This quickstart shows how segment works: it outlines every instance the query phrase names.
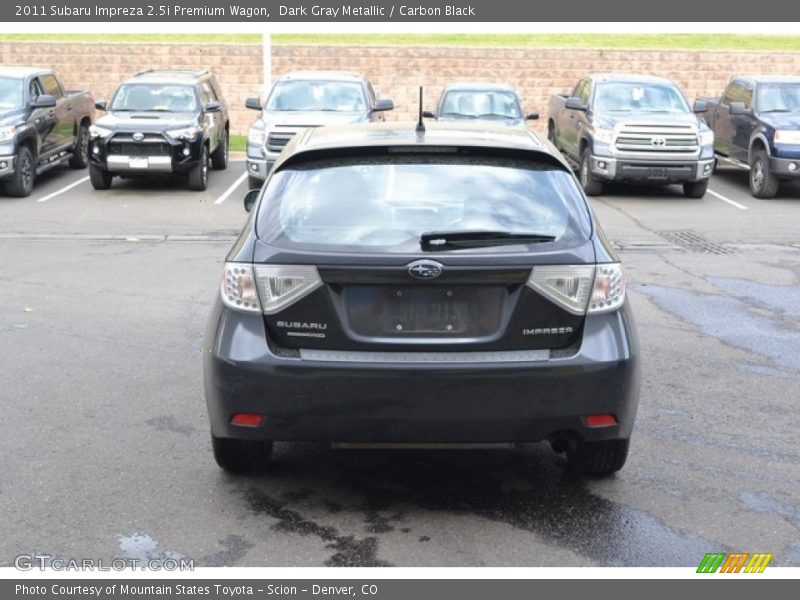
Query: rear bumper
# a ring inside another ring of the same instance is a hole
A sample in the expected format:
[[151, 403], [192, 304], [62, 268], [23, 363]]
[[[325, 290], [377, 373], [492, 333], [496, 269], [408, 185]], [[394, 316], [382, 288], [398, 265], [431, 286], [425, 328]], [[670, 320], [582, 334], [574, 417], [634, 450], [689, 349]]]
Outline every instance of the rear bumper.
[[[638, 351], [635, 329], [629, 309], [587, 318], [581, 347], [572, 356], [516, 363], [423, 364], [359, 362], [332, 362], [276, 356], [266, 342], [263, 318], [225, 310], [217, 302], [208, 327], [204, 368], [205, 393], [213, 436], [283, 441], [465, 443], [534, 442], [560, 436], [591, 440], [630, 438], [639, 399]], [[266, 416], [261, 427], [231, 426], [231, 416], [236, 412], [256, 413]], [[586, 415], [612, 412], [619, 424], [589, 429], [582, 420]]]
[[692, 160], [674, 160], [666, 161], [609, 157], [592, 155], [591, 160], [592, 173], [603, 180], [609, 180], [671, 183], [690, 182], [698, 181], [709, 178], [713, 171], [714, 159]]

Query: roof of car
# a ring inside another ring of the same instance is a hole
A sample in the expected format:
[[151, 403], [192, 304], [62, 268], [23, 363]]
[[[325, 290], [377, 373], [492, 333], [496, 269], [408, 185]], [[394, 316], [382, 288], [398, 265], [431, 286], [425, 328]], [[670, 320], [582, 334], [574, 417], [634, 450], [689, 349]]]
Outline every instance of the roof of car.
[[417, 133], [415, 122], [384, 122], [311, 128], [298, 135], [288, 144], [276, 163], [275, 168], [301, 154], [343, 150], [360, 150], [372, 148], [406, 148], [423, 152], [431, 149], [457, 147], [462, 148], [532, 152], [549, 156], [568, 168], [562, 157], [535, 133], [526, 128], [512, 128], [484, 123], [426, 122], [424, 133]]
[[333, 81], [338, 81], [361, 82], [365, 80], [364, 76], [356, 73], [336, 71], [292, 71], [279, 76], [278, 81], [293, 80], [310, 80]]
[[588, 76], [595, 81], [612, 82], [641, 83], [674, 83], [671, 80], [659, 77], [644, 74], [628, 73], [596, 73]]
[[516, 90], [512, 86], [503, 83], [481, 82], [459, 82], [445, 86], [443, 91], [458, 91], [462, 90], [467, 91], [507, 91], [516, 93]]
[[19, 66], [2, 66], [0, 69], [0, 76], [5, 77], [22, 79], [31, 76], [42, 74], [48, 74], [52, 73], [52, 70], [39, 67]]
[[756, 82], [792, 83], [800, 83], [800, 76], [782, 75], [751, 75], [738, 75], [731, 78], [734, 79], [748, 80]]
[[173, 83], [177, 80], [184, 80], [188, 83], [194, 82], [211, 74], [208, 70], [200, 70], [178, 69], [173, 70], [163, 69], [148, 69], [150, 70], [141, 71], [133, 75], [128, 81], [162, 82]]

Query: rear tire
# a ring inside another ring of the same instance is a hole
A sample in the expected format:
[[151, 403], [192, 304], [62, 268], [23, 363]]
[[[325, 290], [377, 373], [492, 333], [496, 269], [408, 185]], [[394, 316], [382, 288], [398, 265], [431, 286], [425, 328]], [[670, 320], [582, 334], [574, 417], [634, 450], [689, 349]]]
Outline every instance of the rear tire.
[[629, 448], [629, 438], [596, 442], [579, 442], [567, 451], [567, 464], [570, 469], [585, 474], [597, 476], [608, 476], [620, 470], [625, 464]]
[[579, 168], [579, 180], [584, 191], [587, 196], [597, 196], [603, 193], [603, 182], [594, 176], [590, 167], [590, 162], [591, 158], [588, 149], [584, 149], [581, 154]]
[[190, 190], [197, 191], [203, 191], [207, 189], [208, 181], [208, 149], [204, 144], [199, 162], [189, 171], [188, 178], [188, 185]]
[[683, 191], [685, 196], [691, 198], [702, 198], [705, 194], [707, 190], [709, 181], [707, 180], [708, 179], [694, 182], [688, 182], [683, 184]]
[[267, 469], [270, 463], [272, 450], [272, 442], [245, 440], [226, 438], [219, 438], [212, 435], [212, 446], [215, 460], [219, 467], [227, 471], [237, 473]]
[[15, 197], [27, 197], [32, 193], [35, 177], [35, 161], [31, 150], [26, 146], [21, 146], [16, 156], [14, 173], [10, 179], [5, 183], [5, 191], [7, 195]]
[[221, 136], [216, 150], [211, 155], [212, 166], [216, 170], [223, 170], [227, 167], [229, 155], [229, 134], [227, 130], [224, 130]]
[[79, 127], [75, 144], [74, 153], [69, 162], [70, 168], [81, 169], [87, 167], [89, 160], [89, 152], [88, 148], [89, 144], [88, 126], [83, 124]]
[[252, 176], [248, 176], [248, 189], [251, 190], [256, 189], [260, 189], [264, 183], [264, 181], [258, 178]]
[[749, 181], [751, 194], [757, 198], [773, 198], [777, 195], [780, 185], [780, 181], [772, 174], [769, 163], [769, 157], [764, 149], [759, 149], [754, 151], [752, 160], [751, 160]]
[[110, 188], [112, 183], [113, 178], [112, 174], [94, 165], [89, 165], [89, 176], [92, 187], [96, 190], [106, 190]]

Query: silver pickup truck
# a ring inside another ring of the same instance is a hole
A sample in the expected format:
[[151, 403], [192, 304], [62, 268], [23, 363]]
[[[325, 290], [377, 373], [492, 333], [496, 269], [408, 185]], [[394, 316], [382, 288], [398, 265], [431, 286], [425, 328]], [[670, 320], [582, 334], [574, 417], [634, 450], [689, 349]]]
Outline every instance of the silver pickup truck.
[[682, 184], [686, 197], [699, 198], [705, 194], [714, 164], [713, 133], [697, 115], [708, 110], [705, 102], [698, 100], [692, 108], [676, 84], [668, 80], [642, 75], [589, 75], [578, 82], [571, 94], [552, 96], [549, 105], [548, 138], [577, 169], [580, 182], [586, 194], [590, 196], [602, 194], [604, 182], [618, 181], [657, 184]]
[[258, 97], [247, 98], [246, 108], [261, 111], [260, 117], [250, 128], [247, 141], [247, 170], [251, 189], [260, 187], [268, 175], [279, 154], [293, 136], [310, 128], [385, 120], [384, 112], [395, 108], [391, 100], [378, 97], [370, 83], [361, 75], [329, 71], [295, 72], [284, 74], [275, 82], [267, 99], [263, 105]]

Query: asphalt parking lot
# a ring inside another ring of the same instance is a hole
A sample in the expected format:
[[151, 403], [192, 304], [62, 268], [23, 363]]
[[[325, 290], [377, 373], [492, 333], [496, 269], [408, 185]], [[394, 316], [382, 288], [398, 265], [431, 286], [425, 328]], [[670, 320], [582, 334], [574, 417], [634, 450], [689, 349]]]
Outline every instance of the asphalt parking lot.
[[582, 479], [564, 471], [564, 459], [540, 444], [514, 451], [338, 453], [319, 445], [277, 445], [274, 470], [258, 476], [230, 476], [217, 468], [211, 455], [202, 386], [203, 331], [227, 249], [245, 221], [243, 163], [234, 161], [226, 172], [212, 172], [207, 192], [188, 192], [180, 182], [116, 181], [111, 191], [92, 191], [85, 171], [60, 170], [41, 178], [29, 199], [0, 197], [0, 415], [0, 514], [4, 515], [0, 544], [0, 566], [11, 566], [16, 554], [36, 553], [69, 558], [187, 557], [198, 566], [589, 566], [696, 566], [707, 551], [774, 552], [773, 565], [800, 566], [800, 412], [800, 185], [786, 186], [776, 200], [751, 198], [743, 172], [720, 171], [702, 200], [686, 199], [678, 189], [616, 188], [591, 201], [609, 237], [621, 251], [639, 327], [643, 359], [642, 397], [628, 465], [607, 480]]

